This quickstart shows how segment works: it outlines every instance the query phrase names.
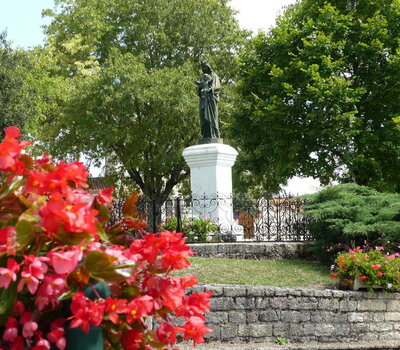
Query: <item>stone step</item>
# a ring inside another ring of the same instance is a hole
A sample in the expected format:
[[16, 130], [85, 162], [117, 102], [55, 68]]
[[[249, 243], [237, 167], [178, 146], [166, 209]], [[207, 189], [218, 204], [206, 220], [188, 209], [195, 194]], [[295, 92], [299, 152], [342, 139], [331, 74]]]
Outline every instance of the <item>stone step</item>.
[[177, 345], [180, 350], [400, 350], [400, 342], [365, 342], [343, 343], [319, 343], [297, 344], [285, 344], [281, 345], [277, 344], [248, 343], [242, 344], [229, 344], [212, 342], [195, 346], [186, 343]]

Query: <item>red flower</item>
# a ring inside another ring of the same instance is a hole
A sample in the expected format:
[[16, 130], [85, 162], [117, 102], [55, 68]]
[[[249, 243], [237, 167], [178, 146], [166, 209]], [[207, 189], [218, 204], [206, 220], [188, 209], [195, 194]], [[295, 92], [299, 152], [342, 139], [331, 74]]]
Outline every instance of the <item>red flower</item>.
[[347, 265], [341, 261], [339, 262], [337, 262], [338, 267], [339, 266], [342, 266], [343, 267]]
[[189, 267], [191, 263], [186, 259], [194, 254], [190, 247], [185, 244], [185, 239], [182, 238], [183, 234], [181, 233], [172, 233], [167, 231], [162, 233], [164, 237], [168, 239], [169, 243], [167, 247], [161, 255], [161, 259], [162, 267], [171, 271], [177, 269], [183, 269]]
[[120, 322], [119, 315], [119, 314], [123, 314], [128, 312], [127, 300], [125, 299], [115, 299], [107, 298], [105, 302], [105, 312], [107, 312], [108, 316], [108, 317], [114, 324], [118, 324]]
[[46, 165], [46, 171], [43, 169], [32, 170], [29, 174], [25, 188], [26, 192], [33, 192], [41, 195], [46, 194], [57, 193], [64, 194], [69, 191], [75, 189], [80, 189], [88, 187], [87, 182], [88, 173], [86, 168], [83, 163], [77, 162], [68, 163], [60, 162], [54, 166]]
[[125, 350], [137, 350], [141, 348], [142, 348], [141, 345], [143, 341], [143, 334], [140, 330], [136, 329], [130, 329], [132, 330], [127, 330], [125, 331], [122, 339], [122, 343], [124, 347]]
[[16, 237], [16, 232], [15, 227], [11, 226], [8, 226], [4, 228], [0, 228], [0, 253], [7, 253], [11, 255], [15, 255], [16, 253], [17, 244]]
[[194, 316], [204, 317], [202, 315], [203, 312], [209, 312], [210, 302], [210, 297], [212, 296], [212, 292], [204, 292], [200, 294], [198, 293], [194, 293], [189, 296], [184, 297], [183, 304], [179, 311], [177, 309], [177, 314], [187, 317]]
[[104, 302], [98, 302], [92, 301], [86, 297], [82, 292], [77, 292], [74, 296], [71, 305], [71, 309], [73, 316], [69, 319], [72, 319], [70, 326], [71, 328], [80, 327], [85, 333], [89, 333], [90, 325], [99, 326], [103, 320], [104, 308]]
[[368, 279], [368, 277], [364, 275], [359, 277], [361, 281], [363, 281], [367, 279]]
[[184, 296], [185, 296], [185, 292], [180, 279], [172, 277], [164, 280], [161, 280], [158, 282], [160, 294], [161, 299], [164, 306], [171, 310], [174, 310], [182, 305]]
[[98, 193], [97, 198], [99, 202], [103, 204], [106, 203], [111, 203], [112, 199], [112, 197], [111, 195], [114, 189], [114, 187], [110, 187], [110, 188], [104, 190]]
[[205, 326], [204, 321], [203, 319], [199, 317], [193, 316], [194, 317], [190, 317], [188, 321], [184, 323], [182, 327], [179, 328], [179, 331], [183, 332], [184, 340], [193, 339], [194, 345], [199, 344], [204, 342], [204, 335], [212, 332], [210, 329]]
[[378, 277], [380, 277], [385, 276], [383, 275], [385, 274], [380, 271], [377, 272]]
[[[8, 172], [12, 171], [12, 167], [16, 167], [17, 163], [19, 163], [18, 159], [24, 146], [31, 144], [27, 142], [20, 142], [15, 139], [21, 135], [19, 129], [13, 126], [12, 126], [5, 129], [5, 137], [2, 143], [0, 143], [0, 171]], [[19, 167], [24, 168], [23, 164], [19, 164]]]
[[22, 337], [20, 336], [18, 336], [10, 345], [10, 350], [24, 350], [24, 341]]
[[143, 295], [132, 300], [127, 306], [127, 317], [126, 319], [128, 324], [132, 324], [134, 321], [143, 317], [149, 316], [153, 313], [154, 309], [154, 298], [148, 295]]
[[176, 333], [179, 329], [174, 327], [168, 323], [162, 323], [160, 327], [157, 329], [156, 334], [158, 339], [162, 344], [167, 345], [169, 344], [172, 345], [176, 342]]
[[337, 278], [337, 274], [335, 273], [331, 273], [330, 276], [332, 278]]
[[65, 200], [59, 195], [57, 194], [52, 196], [50, 200], [40, 209], [39, 213], [42, 218], [41, 224], [46, 231], [50, 234], [57, 234], [62, 227], [65, 232], [74, 232], [78, 233], [85, 232], [92, 234], [96, 233], [98, 230], [96, 226], [97, 220], [96, 216], [99, 212], [91, 208], [91, 204], [83, 202], [75, 203], [69, 200]]

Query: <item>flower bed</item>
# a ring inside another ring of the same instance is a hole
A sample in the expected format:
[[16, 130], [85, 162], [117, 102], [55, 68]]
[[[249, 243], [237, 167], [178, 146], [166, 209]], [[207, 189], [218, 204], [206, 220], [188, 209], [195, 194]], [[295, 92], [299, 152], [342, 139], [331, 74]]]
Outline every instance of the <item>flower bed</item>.
[[[210, 292], [185, 295], [185, 289], [198, 283], [195, 277], [173, 277], [169, 275], [173, 270], [186, 268], [189, 264], [187, 258], [193, 254], [181, 234], [167, 232], [144, 234], [145, 222], [138, 217], [135, 205], [138, 196], [132, 195], [123, 206], [124, 219], [110, 227], [105, 226], [109, 217], [108, 207], [112, 199], [112, 188], [102, 191], [95, 198], [86, 192], [88, 174], [84, 165], [78, 162], [52, 162], [48, 154], [36, 160], [21, 151], [31, 143], [18, 141], [20, 133], [16, 127], [5, 129], [5, 138], [0, 147], [0, 349], [21, 350], [25, 349], [48, 350], [53, 347], [63, 350], [71, 340], [66, 335], [72, 329], [81, 329], [75, 336], [83, 338], [95, 327], [103, 327], [105, 336], [104, 347], [108, 349], [163, 349], [172, 348], [179, 334], [198, 343], [203, 342], [203, 335], [211, 331], [204, 325], [204, 312], [209, 309]], [[142, 238], [134, 241], [127, 230], [135, 230], [143, 234]], [[156, 326], [152, 331], [146, 325], [146, 318], [152, 318]], [[171, 313], [181, 318], [179, 323], [171, 322]], [[83, 343], [73, 350], [87, 349]]]
[[359, 248], [354, 249], [347, 252], [339, 254], [333, 267], [332, 278], [338, 278], [342, 287], [350, 287], [359, 281], [367, 288], [371, 290], [374, 288], [380, 288], [385, 291], [395, 291], [400, 289], [400, 253], [386, 254], [382, 247], [378, 247], [373, 250], [364, 251]]

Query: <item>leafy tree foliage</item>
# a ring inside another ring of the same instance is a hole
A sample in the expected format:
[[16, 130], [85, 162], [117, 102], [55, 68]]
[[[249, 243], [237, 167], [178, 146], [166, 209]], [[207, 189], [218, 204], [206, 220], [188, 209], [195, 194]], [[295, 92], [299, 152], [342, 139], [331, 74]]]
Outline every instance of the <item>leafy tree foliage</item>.
[[251, 170], [253, 178], [263, 182], [266, 188], [275, 189], [279, 183], [295, 175], [311, 176], [319, 179], [325, 184], [334, 179], [345, 179], [381, 190], [400, 191], [400, 130], [398, 125], [400, 109], [400, 2], [392, 0], [304, 0], [292, 6], [279, 18], [275, 27], [265, 34], [260, 34], [249, 42], [241, 57], [241, 107], [232, 124], [232, 132], [240, 138], [238, 143], [242, 151], [242, 167]]
[[337, 251], [342, 251], [346, 248], [362, 247], [366, 244], [382, 245], [389, 249], [397, 251], [400, 240], [400, 194], [392, 193], [381, 193], [371, 188], [354, 184], [345, 184], [339, 186], [329, 187], [315, 194], [307, 196], [307, 204], [304, 208], [306, 217], [310, 219], [309, 230], [316, 241], [317, 251], [322, 260], [333, 259]]
[[21, 49], [15, 50], [12, 49], [6, 39], [6, 31], [0, 34], [0, 131], [2, 132], [7, 126], [16, 125], [22, 129], [28, 119], [36, 113], [36, 99], [35, 90], [30, 83], [30, 71], [32, 68], [32, 62], [27, 52]]
[[200, 73], [199, 61], [207, 57], [224, 82], [229, 82], [232, 78], [231, 70], [234, 65], [234, 54], [243, 41], [247, 33], [240, 29], [226, 0], [102, 0], [79, 0], [75, 1], [59, 0], [54, 11], [48, 10], [44, 12], [53, 19], [47, 30], [47, 46], [41, 54], [41, 66], [47, 70], [47, 76], [42, 78], [42, 86], [45, 90], [52, 83], [51, 96], [43, 125], [36, 128], [37, 135], [51, 146], [51, 153], [60, 155], [84, 153], [95, 162], [106, 156], [109, 167], [118, 177], [136, 184], [145, 195], [156, 199], [161, 203], [167, 198], [174, 186], [180, 183], [189, 173], [181, 154], [184, 148], [195, 143], [200, 137], [199, 120], [194, 82]]

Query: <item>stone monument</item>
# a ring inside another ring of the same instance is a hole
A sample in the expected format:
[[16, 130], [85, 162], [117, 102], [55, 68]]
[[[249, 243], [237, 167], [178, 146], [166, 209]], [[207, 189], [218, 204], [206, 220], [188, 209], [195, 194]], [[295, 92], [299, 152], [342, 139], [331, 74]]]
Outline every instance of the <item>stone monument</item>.
[[[202, 61], [201, 66], [203, 74], [196, 82], [199, 99], [199, 108], [201, 137], [197, 145], [191, 146], [185, 149], [182, 154], [190, 168], [191, 176], [191, 193], [194, 200], [192, 205], [194, 214], [201, 213], [211, 219], [220, 226], [220, 230], [222, 234], [232, 233], [234, 225], [232, 198], [232, 169], [238, 153], [233, 147], [226, 145], [220, 137], [218, 114], [218, 107], [220, 87], [220, 83], [219, 79], [207, 61]], [[196, 208], [196, 205], [202, 206], [202, 208]]]

